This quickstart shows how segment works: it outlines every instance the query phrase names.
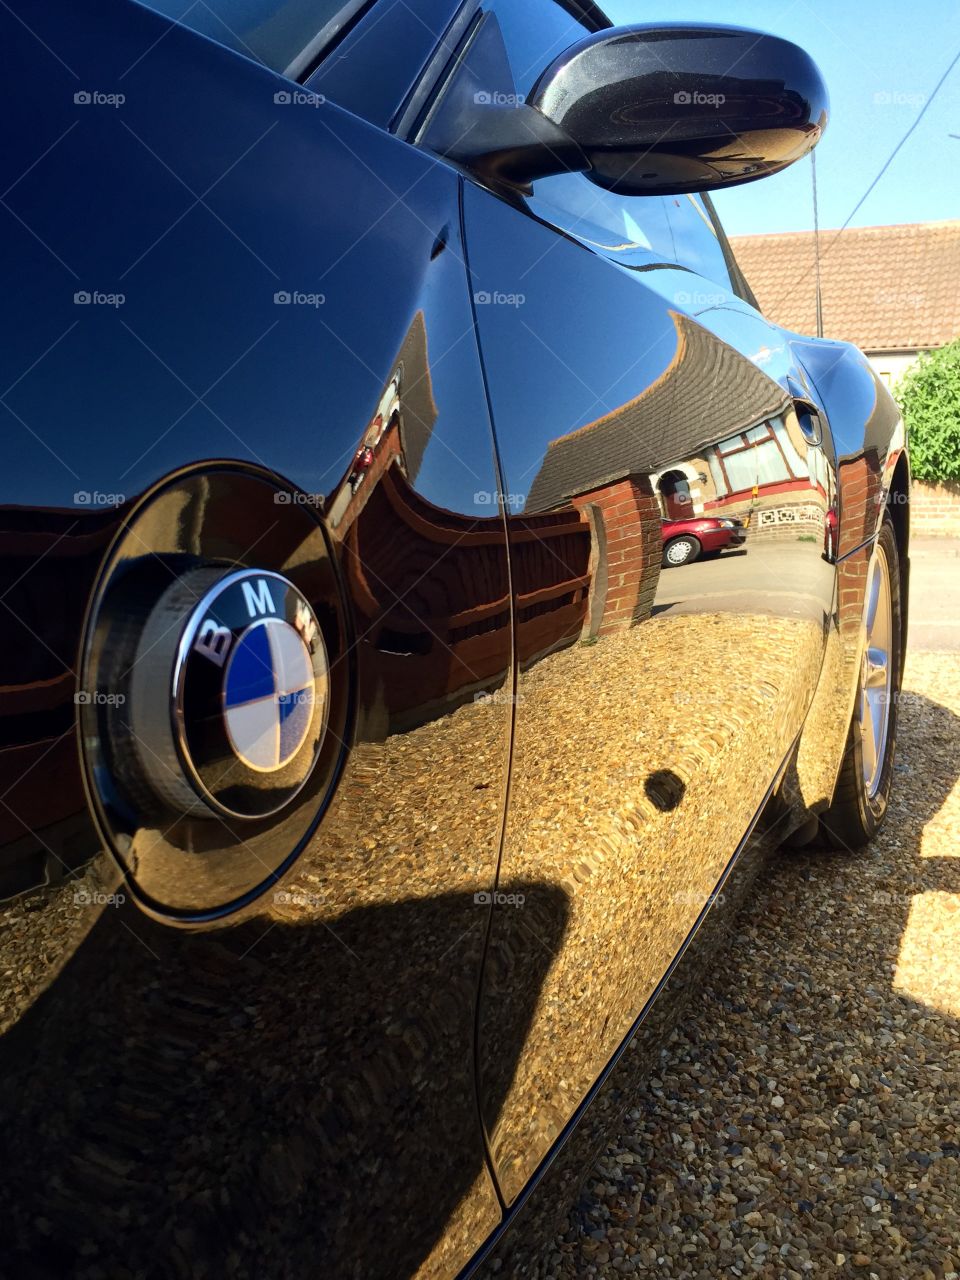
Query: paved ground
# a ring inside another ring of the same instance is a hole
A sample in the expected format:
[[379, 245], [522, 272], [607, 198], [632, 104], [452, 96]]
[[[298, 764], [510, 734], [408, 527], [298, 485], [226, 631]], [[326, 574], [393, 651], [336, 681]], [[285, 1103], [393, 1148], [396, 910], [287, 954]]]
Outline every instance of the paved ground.
[[910, 646], [915, 651], [960, 651], [960, 540], [933, 538], [914, 538], [911, 547], [911, 606]]
[[780, 856], [761, 876], [718, 971], [664, 1050], [657, 1074], [638, 1090], [622, 1133], [597, 1164], [569, 1227], [547, 1262], [547, 1274], [564, 1279], [586, 1275], [652, 1274], [687, 1278], [742, 1276], [781, 1280], [850, 1276], [888, 1280], [955, 1280], [960, 1270], [960, 719], [960, 624], [951, 615], [960, 587], [960, 547], [930, 541], [915, 544], [911, 641], [901, 713], [896, 786], [886, 827], [870, 848], [852, 857], [814, 851]]
[[675, 616], [687, 613], [727, 612], [735, 615], [760, 614], [808, 618], [819, 622], [832, 594], [835, 569], [818, 554], [812, 555], [809, 545], [792, 542], [757, 539], [744, 549], [730, 550], [715, 559], [703, 559], [661, 572], [653, 613]]

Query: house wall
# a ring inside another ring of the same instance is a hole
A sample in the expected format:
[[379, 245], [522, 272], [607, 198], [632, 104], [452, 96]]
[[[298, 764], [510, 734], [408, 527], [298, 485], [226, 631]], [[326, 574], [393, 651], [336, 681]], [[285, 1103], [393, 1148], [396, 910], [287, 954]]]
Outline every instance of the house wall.
[[911, 486], [910, 503], [911, 532], [913, 536], [929, 536], [960, 537], [960, 484], [929, 485], [914, 481]]
[[907, 370], [916, 362], [920, 353], [916, 350], [895, 352], [866, 352], [867, 357], [877, 374], [887, 387], [892, 389]]

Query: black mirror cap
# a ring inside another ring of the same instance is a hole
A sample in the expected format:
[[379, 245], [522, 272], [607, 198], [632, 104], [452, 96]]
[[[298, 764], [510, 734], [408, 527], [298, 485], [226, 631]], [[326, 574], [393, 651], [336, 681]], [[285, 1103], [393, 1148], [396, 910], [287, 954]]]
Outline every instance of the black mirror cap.
[[623, 194], [677, 195], [738, 185], [776, 173], [811, 151], [822, 135], [828, 120], [828, 94], [818, 67], [801, 47], [778, 37], [737, 27], [674, 24], [620, 27], [592, 35], [564, 52], [541, 74], [527, 101], [568, 134], [590, 161], [587, 176], [598, 185]]

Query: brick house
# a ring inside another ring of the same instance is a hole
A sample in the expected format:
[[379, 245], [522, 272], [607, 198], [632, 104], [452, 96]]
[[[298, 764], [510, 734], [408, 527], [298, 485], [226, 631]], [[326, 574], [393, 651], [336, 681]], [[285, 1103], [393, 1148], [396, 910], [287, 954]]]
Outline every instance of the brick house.
[[[824, 336], [853, 342], [865, 352], [882, 380], [892, 387], [922, 351], [932, 350], [960, 336], [960, 219], [947, 221], [847, 229], [842, 233], [821, 231], [821, 275]], [[812, 231], [733, 237], [730, 242], [738, 262], [763, 311], [773, 321], [799, 333], [816, 333], [815, 261]]]
[[[960, 221], [956, 220], [847, 229], [840, 235], [832, 231], [821, 232], [821, 269], [824, 336], [853, 342], [864, 351], [882, 381], [892, 389], [921, 352], [935, 349], [960, 337]], [[776, 322], [802, 333], [816, 333], [815, 265], [813, 235], [809, 232], [734, 237], [730, 240], [738, 262], [764, 313]], [[960, 536], [960, 487], [953, 485], [914, 485], [911, 504], [914, 532]]]
[[592, 580], [588, 614], [590, 633], [603, 635], [650, 615], [663, 551], [659, 520], [704, 515], [751, 516], [754, 537], [796, 537], [799, 531], [823, 537], [825, 513], [834, 500], [823, 459], [805, 449], [797, 419], [786, 393], [732, 348], [720, 345], [688, 316], [673, 312], [677, 343], [671, 360], [660, 376], [633, 400], [551, 443], [524, 506], [527, 515], [574, 507], [589, 519], [592, 531]]

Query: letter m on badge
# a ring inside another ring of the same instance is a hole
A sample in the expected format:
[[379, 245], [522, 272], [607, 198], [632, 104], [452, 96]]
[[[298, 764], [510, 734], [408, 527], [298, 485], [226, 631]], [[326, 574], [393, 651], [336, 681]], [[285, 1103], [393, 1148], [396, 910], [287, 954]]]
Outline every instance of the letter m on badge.
[[252, 618], [269, 613], [277, 613], [269, 588], [267, 579], [259, 578], [255, 586], [246, 580], [241, 584], [248, 615]]

